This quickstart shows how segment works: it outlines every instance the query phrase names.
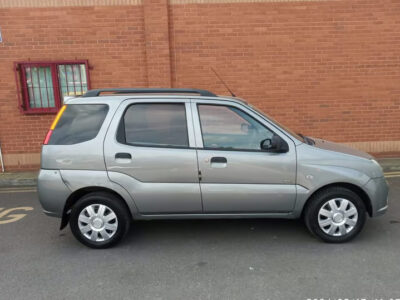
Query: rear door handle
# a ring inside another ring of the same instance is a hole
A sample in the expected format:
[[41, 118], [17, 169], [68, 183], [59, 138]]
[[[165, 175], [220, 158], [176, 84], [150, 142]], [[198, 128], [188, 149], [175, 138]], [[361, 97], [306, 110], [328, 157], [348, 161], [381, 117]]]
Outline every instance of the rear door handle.
[[116, 159], [132, 159], [132, 157], [130, 153], [116, 153], [115, 156]]
[[212, 157], [211, 159], [211, 163], [225, 163], [225, 164], [227, 163], [227, 159], [224, 157]]

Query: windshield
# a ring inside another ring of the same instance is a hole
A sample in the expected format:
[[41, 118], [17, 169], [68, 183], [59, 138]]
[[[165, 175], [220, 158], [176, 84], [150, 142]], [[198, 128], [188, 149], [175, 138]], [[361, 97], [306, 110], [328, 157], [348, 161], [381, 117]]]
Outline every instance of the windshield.
[[278, 122], [270, 116], [266, 114], [262, 111], [250, 104], [248, 104], [253, 110], [262, 116], [266, 118], [270, 121], [275, 125], [283, 129], [291, 135], [300, 141], [305, 142], [306, 142], [304, 138], [287, 127]]

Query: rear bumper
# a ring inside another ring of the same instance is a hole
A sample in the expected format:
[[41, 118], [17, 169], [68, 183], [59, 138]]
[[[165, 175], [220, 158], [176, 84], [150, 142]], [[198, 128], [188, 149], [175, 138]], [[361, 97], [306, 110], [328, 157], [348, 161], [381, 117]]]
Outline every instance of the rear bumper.
[[370, 198], [371, 202], [372, 212], [371, 217], [375, 217], [383, 215], [387, 211], [388, 205], [388, 193], [389, 189], [387, 181], [383, 176], [379, 178], [375, 178], [368, 181], [364, 187], [368, 194]]
[[61, 218], [63, 214], [64, 207], [67, 199], [71, 193], [71, 192], [65, 184], [62, 178], [59, 170], [53, 170], [41, 169], [39, 173], [38, 180], [38, 192], [39, 200], [46, 215]]

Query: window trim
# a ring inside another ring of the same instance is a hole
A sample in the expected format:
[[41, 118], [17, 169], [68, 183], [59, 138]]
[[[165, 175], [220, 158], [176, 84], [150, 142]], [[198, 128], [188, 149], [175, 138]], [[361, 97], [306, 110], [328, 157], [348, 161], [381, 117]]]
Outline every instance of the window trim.
[[242, 109], [236, 106], [228, 104], [218, 103], [214, 103], [196, 102], [196, 108], [200, 130], [202, 144], [203, 148], [196, 148], [199, 150], [225, 151], [240, 152], [255, 152], [270, 153], [272, 154], [273, 152], [268, 151], [260, 149], [261, 150], [247, 149], [241, 149], [239, 148], [235, 149], [219, 148], [215, 148], [205, 147], [204, 142], [203, 134], [203, 130], [201, 122], [199, 106], [203, 105], [210, 106], [218, 106], [231, 107], [237, 109], [241, 111], [248, 116], [270, 131], [275, 135], [281, 136], [280, 135], [255, 118]]
[[[186, 106], [188, 104], [185, 102], [165, 102], [151, 101], [147, 102], [142, 102], [136, 102], [128, 104], [125, 108], [118, 123], [117, 129], [115, 137], [117, 143], [125, 145], [137, 147], [154, 148], [179, 149], [195, 149], [190, 146], [189, 126], [188, 122]], [[167, 146], [161, 145], [145, 144], [141, 144], [129, 143], [126, 141], [125, 122], [124, 118], [127, 111], [130, 107], [138, 104], [166, 104], [183, 105], [184, 109], [187, 136], [188, 146]], [[124, 142], [119, 139], [122, 135]]]
[[[87, 89], [91, 89], [90, 80], [89, 64], [88, 60], [57, 60], [55, 61], [22, 61], [14, 62], [14, 70], [17, 89], [18, 102], [18, 106], [21, 113], [26, 114], [53, 114], [57, 113], [62, 106], [62, 99], [60, 93], [61, 88], [58, 76], [58, 69], [57, 69], [59, 65], [65, 65], [84, 64], [86, 69]], [[55, 107], [47, 108], [46, 107], [34, 108], [30, 107], [29, 99], [28, 88], [26, 77], [24, 70], [26, 67], [30, 67], [33, 66], [37, 66], [41, 67], [46, 66], [50, 66], [51, 72], [51, 78], [52, 78]]]

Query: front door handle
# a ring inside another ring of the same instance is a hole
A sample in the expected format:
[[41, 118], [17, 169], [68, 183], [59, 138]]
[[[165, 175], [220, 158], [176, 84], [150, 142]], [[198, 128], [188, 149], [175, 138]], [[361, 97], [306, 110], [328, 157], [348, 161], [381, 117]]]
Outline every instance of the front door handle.
[[212, 157], [211, 159], [211, 163], [225, 163], [225, 164], [227, 163], [227, 159], [224, 157]]
[[116, 159], [132, 159], [132, 157], [130, 153], [116, 153], [115, 156]]

